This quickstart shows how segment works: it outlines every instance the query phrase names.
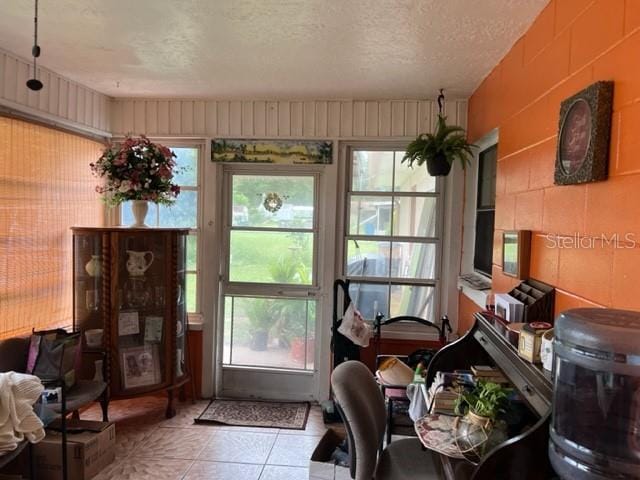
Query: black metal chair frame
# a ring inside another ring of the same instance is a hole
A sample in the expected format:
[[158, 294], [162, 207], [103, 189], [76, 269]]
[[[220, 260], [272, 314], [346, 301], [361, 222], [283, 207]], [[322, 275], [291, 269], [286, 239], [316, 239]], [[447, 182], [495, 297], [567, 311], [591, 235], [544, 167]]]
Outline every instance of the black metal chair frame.
[[[405, 321], [417, 323], [429, 328], [435, 329], [438, 333], [440, 348], [446, 345], [448, 334], [452, 332], [451, 326], [446, 315], [443, 319], [440, 326], [433, 323], [420, 317], [407, 315], [392, 317], [385, 320], [383, 314], [377, 314], [374, 324], [374, 334], [373, 339], [375, 346], [376, 369], [379, 367], [380, 359], [386, 357], [393, 356], [398, 358], [406, 363], [408, 356], [404, 355], [380, 354], [381, 334], [382, 327], [390, 325], [398, 322]], [[393, 415], [394, 407], [394, 402], [409, 403], [409, 399], [397, 400], [387, 394], [387, 389], [402, 390], [406, 392], [407, 385], [392, 385], [379, 383], [387, 406], [387, 417], [386, 440], [387, 444], [390, 444], [394, 426], [394, 419]]]
[[28, 453], [29, 459], [28, 465], [29, 469], [29, 479], [34, 479], [34, 464], [33, 445], [26, 439], [19, 443], [17, 447], [12, 451], [0, 456], [0, 468], [4, 467], [9, 464], [14, 460], [26, 449]]
[[[63, 377], [54, 379], [41, 379], [42, 384], [48, 388], [60, 388], [60, 426], [59, 431], [61, 432], [62, 464], [62, 476], [63, 480], [68, 480], [68, 469], [67, 446], [68, 441], [67, 434], [67, 414], [72, 413], [74, 418], [79, 418], [78, 410], [74, 410], [73, 412], [67, 411], [67, 397], [68, 393], [66, 383]], [[108, 422], [108, 385], [106, 385], [100, 396], [100, 400], [104, 422]], [[107, 353], [101, 352], [105, 358]], [[103, 375], [105, 368], [103, 362]], [[33, 469], [31, 465], [32, 475], [33, 477]], [[97, 400], [93, 398], [92, 402]]]

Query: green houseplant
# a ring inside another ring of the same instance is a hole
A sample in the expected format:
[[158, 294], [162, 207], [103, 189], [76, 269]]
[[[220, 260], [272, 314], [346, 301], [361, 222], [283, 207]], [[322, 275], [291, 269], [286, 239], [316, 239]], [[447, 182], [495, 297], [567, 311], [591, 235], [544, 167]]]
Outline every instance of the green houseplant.
[[252, 351], [266, 351], [268, 346], [269, 331], [273, 325], [274, 320], [278, 314], [278, 304], [274, 299], [266, 298], [257, 298], [253, 299], [247, 299], [246, 313], [248, 320], [250, 331], [250, 341], [249, 346]]
[[409, 144], [401, 162], [407, 161], [411, 168], [415, 162], [419, 167], [426, 162], [429, 174], [433, 176], [445, 176], [449, 174], [453, 163], [456, 159], [460, 161], [463, 168], [470, 163], [470, 159], [473, 155], [472, 149], [473, 145], [467, 142], [465, 131], [461, 126], [446, 125], [446, 117], [439, 115], [435, 133], [421, 134]]
[[489, 452], [492, 448], [506, 440], [506, 424], [498, 419], [499, 414], [505, 412], [508, 405], [508, 397], [512, 390], [495, 383], [479, 380], [473, 390], [461, 393], [456, 402], [455, 408], [457, 414], [465, 414], [462, 418], [458, 417], [455, 423], [456, 433], [455, 437], [457, 446], [465, 457], [474, 462], [479, 461], [485, 453]]
[[491, 421], [495, 421], [499, 413], [504, 412], [507, 402], [508, 395], [512, 392], [512, 388], [506, 388], [496, 383], [479, 380], [473, 390], [461, 393], [456, 402], [456, 409], [457, 413], [466, 414], [470, 412], [474, 415], [490, 419]]

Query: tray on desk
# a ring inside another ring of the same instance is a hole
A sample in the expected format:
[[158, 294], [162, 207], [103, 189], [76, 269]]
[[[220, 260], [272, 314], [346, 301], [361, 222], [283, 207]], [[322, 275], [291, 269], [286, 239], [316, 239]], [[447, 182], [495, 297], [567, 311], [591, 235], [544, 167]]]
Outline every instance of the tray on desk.
[[457, 446], [455, 440], [455, 434], [456, 430], [454, 424], [456, 417], [442, 414], [429, 414], [422, 417], [415, 422], [415, 429], [422, 444], [429, 449], [452, 458], [461, 459], [465, 459]]

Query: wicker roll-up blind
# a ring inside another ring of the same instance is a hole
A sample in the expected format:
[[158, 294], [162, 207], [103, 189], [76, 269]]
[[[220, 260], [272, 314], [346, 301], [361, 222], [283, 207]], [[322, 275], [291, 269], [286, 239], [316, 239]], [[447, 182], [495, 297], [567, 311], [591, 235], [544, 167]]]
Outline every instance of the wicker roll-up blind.
[[98, 157], [103, 146], [98, 142], [49, 128], [6, 117], [0, 117], [0, 338], [24, 334], [35, 330], [70, 325], [72, 321], [72, 242], [69, 227], [73, 225], [101, 226], [103, 221], [103, 207], [95, 191], [96, 179], [90, 174], [89, 163]]

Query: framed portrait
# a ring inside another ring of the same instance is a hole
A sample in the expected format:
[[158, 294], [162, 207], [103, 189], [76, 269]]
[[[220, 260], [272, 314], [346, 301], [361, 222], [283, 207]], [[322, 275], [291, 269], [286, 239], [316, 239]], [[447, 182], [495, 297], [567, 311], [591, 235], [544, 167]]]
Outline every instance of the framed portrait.
[[521, 231], [507, 231], [503, 232], [502, 263], [502, 270], [505, 275], [520, 279], [527, 279], [529, 272], [531, 231], [519, 230]]
[[601, 81], [593, 84], [562, 102], [560, 110], [558, 136], [554, 180], [555, 185], [565, 185], [578, 184], [606, 180], [608, 173], [608, 163], [611, 123], [613, 94], [613, 81]]
[[122, 360], [121, 366], [122, 378], [122, 382], [125, 389], [147, 386], [161, 383], [162, 379], [160, 364], [158, 345], [143, 345], [134, 347], [124, 348], [121, 350]]

